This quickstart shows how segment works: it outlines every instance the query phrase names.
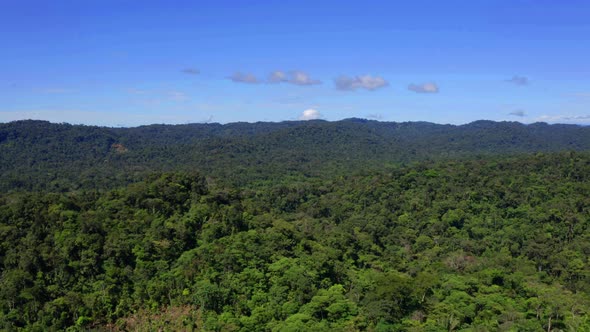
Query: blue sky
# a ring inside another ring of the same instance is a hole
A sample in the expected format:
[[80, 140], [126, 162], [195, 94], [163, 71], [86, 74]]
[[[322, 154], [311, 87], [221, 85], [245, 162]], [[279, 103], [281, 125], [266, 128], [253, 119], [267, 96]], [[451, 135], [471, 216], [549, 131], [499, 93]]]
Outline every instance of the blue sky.
[[197, 1], [45, 1], [5, 0], [0, 6], [0, 122], [31, 118], [62, 122], [115, 126], [131, 126], [154, 123], [273, 121], [320, 118], [330, 120], [357, 117], [389, 121], [425, 121], [460, 124], [482, 119], [517, 121], [529, 123], [537, 121], [588, 124], [590, 118], [590, 1], [513, 0], [509, 1]]

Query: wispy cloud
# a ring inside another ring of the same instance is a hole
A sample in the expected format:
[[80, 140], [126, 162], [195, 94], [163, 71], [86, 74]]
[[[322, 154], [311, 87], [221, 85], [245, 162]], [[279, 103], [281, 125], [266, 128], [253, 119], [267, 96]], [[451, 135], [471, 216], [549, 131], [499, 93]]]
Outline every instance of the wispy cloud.
[[513, 116], [522, 117], [526, 116], [526, 114], [524, 110], [515, 110], [507, 114]]
[[366, 118], [369, 119], [377, 120], [381, 120], [383, 119], [383, 115], [381, 114], [374, 113], [366, 115]]
[[529, 80], [527, 77], [515, 75], [510, 79], [506, 80], [506, 82], [514, 84], [520, 86], [524, 86], [529, 85]]
[[439, 92], [439, 88], [437, 84], [432, 82], [426, 82], [428, 83], [418, 84], [409, 84], [407, 88], [411, 91], [418, 93], [437, 93]]
[[314, 79], [310, 77], [307, 73], [300, 71], [293, 71], [291, 72], [290, 73], [290, 77], [288, 81], [290, 83], [297, 85], [317, 85], [322, 83], [320, 80]]
[[276, 70], [278, 71], [273, 71], [273, 72], [269, 74], [268, 81], [270, 83], [277, 83], [288, 82], [289, 80], [287, 75], [285, 72]]
[[248, 73], [237, 72], [227, 78], [234, 82], [243, 83], [256, 84], [265, 82], [272, 84], [286, 83], [291, 84], [302, 86], [317, 85], [322, 84], [322, 81], [313, 78], [305, 72], [301, 71], [285, 71], [277, 70], [270, 73], [266, 80], [267, 81], [258, 79], [254, 74]]
[[578, 116], [564, 117], [564, 119], [569, 120], [576, 120], [574, 121], [581, 120], [586, 121], [590, 120], [590, 115], [581, 115], [583, 116]]
[[200, 123], [212, 123], [214, 118], [212, 115], [209, 115], [209, 117], [207, 119], [199, 121], [196, 122]]
[[238, 83], [257, 84], [261, 82], [254, 75], [249, 73], [235, 72], [234, 74], [228, 77], [228, 79], [234, 82]]
[[362, 76], [351, 77], [345, 76], [340, 76], [335, 79], [334, 80], [335, 87], [339, 90], [348, 91], [354, 91], [358, 89], [364, 89], [372, 91], [388, 86], [390, 84], [383, 78], [378, 76], [364, 75]]
[[195, 68], [192, 68], [188, 67], [190, 68], [185, 68], [181, 70], [181, 72], [190, 75], [196, 75], [200, 74], [200, 72], [199, 70]]
[[575, 116], [571, 115], [542, 115], [535, 120], [537, 121], [553, 123], [558, 123], [579, 124], [590, 124], [590, 115], [579, 115]]
[[279, 83], [288, 83], [296, 85], [304, 86], [311, 85], [318, 85], [323, 83], [320, 80], [311, 78], [311, 76], [305, 72], [301, 71], [291, 71], [287, 72], [279, 70], [275, 70], [269, 74], [267, 82], [276, 84]]
[[309, 120], [320, 119], [322, 116], [320, 112], [314, 109], [307, 109], [306, 111], [305, 109], [299, 117], [299, 120]]

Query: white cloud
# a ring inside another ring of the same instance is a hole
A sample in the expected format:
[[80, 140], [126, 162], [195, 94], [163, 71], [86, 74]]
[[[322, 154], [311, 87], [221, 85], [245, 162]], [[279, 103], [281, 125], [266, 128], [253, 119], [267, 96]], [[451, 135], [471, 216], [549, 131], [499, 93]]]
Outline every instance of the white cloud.
[[341, 76], [333, 80], [337, 89], [347, 91], [353, 91], [359, 89], [364, 89], [372, 91], [376, 90], [380, 88], [388, 86], [389, 84], [386, 80], [381, 77], [377, 76], [364, 75], [364, 76], [349, 77], [347, 76]]
[[257, 84], [259, 81], [253, 74], [247, 73], [236, 72], [231, 76], [227, 78], [231, 80], [231, 81], [239, 83]]
[[299, 120], [309, 120], [320, 119], [321, 117], [321, 116], [320, 112], [314, 109], [308, 109], [304, 111], [303, 112], [299, 118]]
[[[266, 80], [267, 83], [276, 84], [282, 83], [286, 83], [303, 86], [312, 85], [318, 85], [323, 83], [320, 80], [314, 79], [309, 75], [302, 71], [293, 71], [287, 72], [279, 70], [271, 72]], [[259, 80], [254, 74], [237, 72], [231, 76], [227, 78], [235, 82], [255, 84], [264, 82], [264, 80]]]
[[269, 75], [268, 82], [271, 83], [275, 83], [288, 82], [288, 78], [286, 73], [282, 71], [274, 71]]
[[196, 122], [198, 123], [202, 123], [204, 124], [209, 123], [213, 123], [213, 119], [214, 119], [212, 115], [209, 115], [209, 117], [207, 119]]
[[506, 82], [512, 83], [516, 85], [523, 86], [525, 86], [529, 84], [529, 81], [527, 77], [515, 75], [510, 79], [506, 80]]
[[287, 83], [304, 86], [307, 85], [316, 85], [323, 83], [319, 80], [311, 78], [308, 74], [302, 71], [292, 71], [288, 72], [277, 70], [270, 73], [267, 82], [270, 83]]
[[525, 114], [524, 110], [515, 110], [511, 112], [507, 115], [522, 117], [526, 116], [526, 112]]
[[417, 84], [409, 84], [408, 86], [408, 90], [413, 91], [417, 93], [437, 93], [439, 92], [439, 88], [437, 84], [432, 82], [427, 82], [429, 83]]
[[288, 82], [297, 85], [315, 85], [323, 83], [321, 81], [316, 79], [312, 79], [307, 73], [300, 71], [293, 71], [290, 73], [290, 77]]

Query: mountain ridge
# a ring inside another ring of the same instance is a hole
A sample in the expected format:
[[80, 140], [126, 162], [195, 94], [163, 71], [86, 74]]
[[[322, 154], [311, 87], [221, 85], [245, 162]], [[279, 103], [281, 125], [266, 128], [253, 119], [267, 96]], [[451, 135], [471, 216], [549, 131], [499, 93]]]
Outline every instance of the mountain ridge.
[[[482, 156], [495, 156], [547, 152], [574, 151], [590, 151], [590, 128], [576, 125], [552, 125], [541, 123], [527, 125], [516, 122], [498, 122], [482, 120], [463, 125], [443, 125], [426, 122], [384, 122], [352, 118], [333, 122], [323, 120], [299, 121], [215, 124], [153, 125], [128, 128], [116, 128], [52, 123], [47, 121], [29, 120], [0, 124], [0, 187], [8, 190], [18, 188], [52, 190], [75, 187], [107, 187], [128, 183], [141, 173], [174, 170], [200, 171], [234, 183], [262, 180], [292, 174], [314, 176], [326, 172], [348, 172], [425, 160], [460, 159]], [[82, 177], [91, 182], [83, 185]]]

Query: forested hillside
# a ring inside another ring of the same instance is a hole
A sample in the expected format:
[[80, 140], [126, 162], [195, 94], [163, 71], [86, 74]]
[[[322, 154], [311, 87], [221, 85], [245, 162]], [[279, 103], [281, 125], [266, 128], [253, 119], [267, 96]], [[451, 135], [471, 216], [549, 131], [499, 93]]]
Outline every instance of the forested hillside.
[[527, 125], [511, 122], [478, 121], [463, 126], [441, 125], [423, 122], [394, 123], [349, 119], [336, 122], [316, 121], [301, 121], [274, 123], [195, 124], [181, 125], [155, 125], [132, 128], [113, 128], [56, 124], [43, 121], [22, 121], [0, 124], [0, 187], [3, 191], [18, 190], [68, 191], [78, 189], [107, 189], [137, 181], [154, 171], [197, 171], [234, 185], [241, 185], [291, 176], [319, 176], [338, 173], [342, 175], [369, 169], [381, 170], [386, 166], [429, 160], [448, 160], [498, 155], [512, 155], [525, 153], [590, 150], [590, 128], [571, 125], [549, 125], [542, 123]]
[[590, 332], [590, 0], [584, 1], [318, 1], [227, 0], [168, 1], [0, 0], [0, 332], [573, 332]]
[[[409, 166], [390, 166], [349, 175], [337, 172], [316, 177], [306, 177], [304, 165], [320, 162], [321, 147], [335, 147], [323, 152], [329, 166], [346, 163], [345, 151], [358, 166], [365, 155], [369, 163], [387, 160], [413, 160], [411, 147], [419, 157], [430, 158], [438, 147], [440, 156], [456, 156], [464, 153], [512, 153], [531, 150], [587, 149], [587, 128], [563, 126], [503, 124], [484, 122], [458, 127], [423, 124], [382, 124], [346, 121], [338, 123], [283, 124], [271, 129], [264, 124], [231, 126], [201, 125], [212, 132], [195, 134], [192, 138], [173, 131], [202, 128], [158, 126], [120, 130], [26, 122], [4, 125], [2, 132], [3, 172], [11, 170], [6, 158], [26, 164], [32, 178], [51, 169], [65, 172], [94, 169], [93, 161], [102, 160], [100, 164], [173, 168], [188, 162], [211, 161], [199, 163], [206, 171], [224, 164], [229, 173], [234, 157], [247, 167], [276, 162], [279, 169], [293, 167], [301, 172], [277, 181], [258, 182], [254, 187], [213, 180], [222, 172], [172, 172], [153, 174], [128, 186], [107, 190], [82, 189], [64, 193], [20, 192], [4, 193], [0, 199], [0, 329], [9, 330], [255, 331], [590, 331], [590, 153], [570, 152], [420, 162]], [[18, 131], [18, 126], [38, 127], [39, 133]], [[91, 173], [82, 173], [68, 179], [81, 182]], [[82, 159], [78, 162], [58, 159], [78, 154]], [[400, 157], [381, 154], [402, 151]], [[184, 147], [191, 147], [190, 153], [180, 154]], [[374, 145], [373, 153], [360, 150]]]

